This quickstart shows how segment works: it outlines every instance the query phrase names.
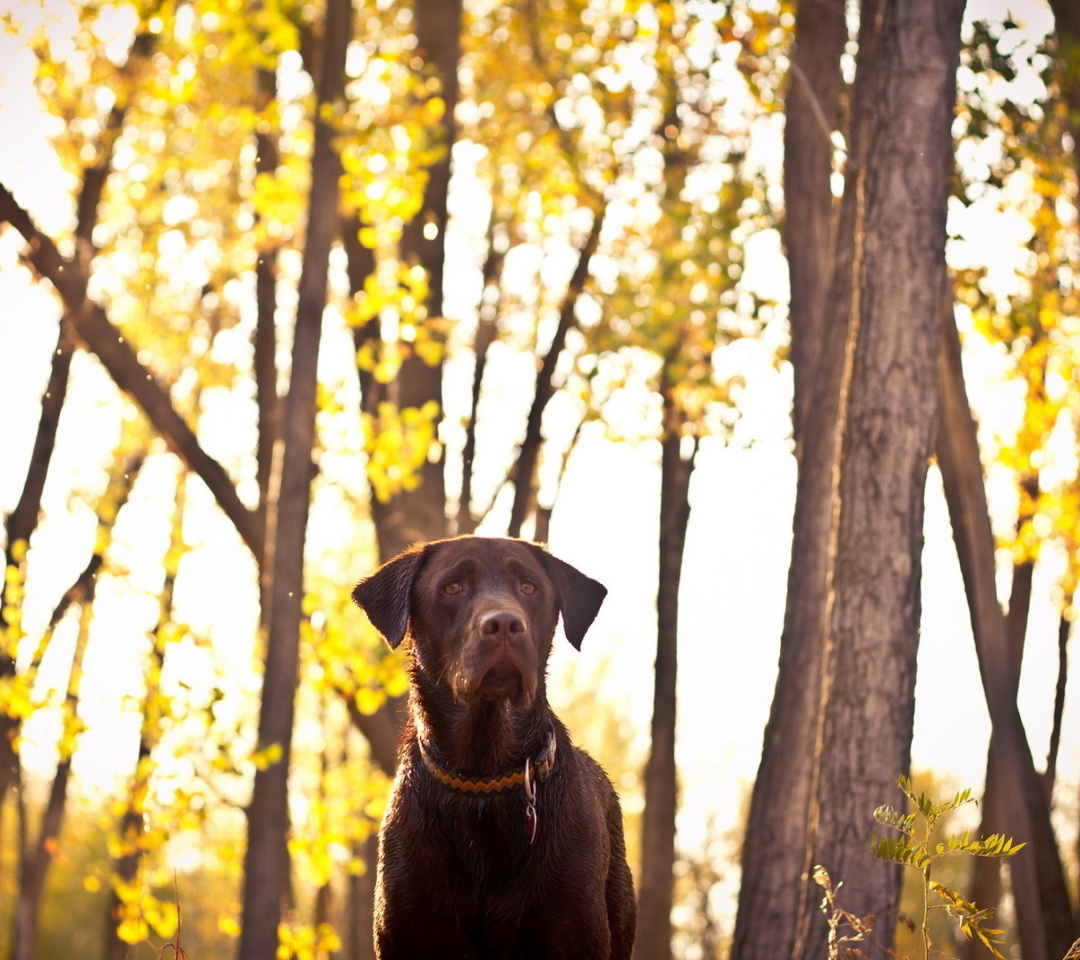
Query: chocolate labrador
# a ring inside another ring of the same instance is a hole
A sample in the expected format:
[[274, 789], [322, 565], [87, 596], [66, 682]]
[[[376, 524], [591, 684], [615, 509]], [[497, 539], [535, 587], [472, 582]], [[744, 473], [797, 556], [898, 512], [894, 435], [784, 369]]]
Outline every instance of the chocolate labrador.
[[405, 639], [411, 683], [410, 718], [401, 746], [399, 768], [380, 833], [375, 926], [376, 953], [380, 960], [574, 960], [629, 960], [634, 938], [636, 907], [616, 793], [598, 763], [572, 744], [565, 727], [551, 711], [545, 696], [546, 664], [560, 612], [566, 637], [578, 649], [606, 594], [606, 588], [537, 545], [518, 540], [468, 536], [416, 545], [387, 563], [356, 587], [352, 595], [393, 648]]

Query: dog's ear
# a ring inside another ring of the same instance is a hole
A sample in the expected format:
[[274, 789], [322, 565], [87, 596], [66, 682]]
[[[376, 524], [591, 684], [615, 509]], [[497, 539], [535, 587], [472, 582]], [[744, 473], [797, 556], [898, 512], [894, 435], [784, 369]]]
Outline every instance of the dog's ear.
[[540, 547], [535, 547], [541, 557], [545, 569], [558, 591], [565, 635], [576, 649], [580, 649], [585, 633], [594, 620], [607, 594], [607, 589], [599, 582], [587, 576], [568, 563], [552, 555]]
[[371, 622], [384, 637], [392, 648], [397, 648], [405, 636], [408, 624], [411, 591], [424, 551], [421, 547], [410, 549], [382, 565], [374, 574], [358, 583], [351, 594], [353, 601], [364, 610]]

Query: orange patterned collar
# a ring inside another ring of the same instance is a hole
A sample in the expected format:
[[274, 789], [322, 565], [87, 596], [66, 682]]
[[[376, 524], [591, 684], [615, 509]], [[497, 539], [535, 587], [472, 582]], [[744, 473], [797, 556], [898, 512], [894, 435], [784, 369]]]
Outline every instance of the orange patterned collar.
[[523, 768], [488, 779], [478, 779], [461, 776], [443, 767], [432, 758], [422, 740], [418, 741], [421, 756], [427, 769], [441, 782], [453, 789], [477, 796], [491, 796], [522, 784], [531, 800], [534, 783], [547, 780], [553, 766], [556, 752], [556, 742], [553, 729], [549, 727], [543, 747], [534, 758], [527, 759]]

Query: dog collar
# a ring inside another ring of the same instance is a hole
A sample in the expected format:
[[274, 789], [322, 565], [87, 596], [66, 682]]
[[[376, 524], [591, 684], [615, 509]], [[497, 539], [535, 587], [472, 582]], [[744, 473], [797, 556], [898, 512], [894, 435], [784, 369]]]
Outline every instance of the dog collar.
[[452, 789], [482, 797], [503, 792], [520, 784], [524, 787], [526, 803], [525, 818], [525, 837], [529, 846], [535, 842], [538, 826], [538, 816], [537, 812], [539, 784], [548, 778], [553, 767], [556, 749], [556, 741], [553, 728], [549, 727], [545, 739], [544, 745], [534, 758], [527, 758], [523, 768], [491, 779], [477, 779], [461, 777], [441, 766], [432, 758], [421, 739], [417, 739], [420, 754], [428, 770], [441, 782]]
[[454, 773], [436, 762], [431, 756], [422, 739], [418, 738], [420, 754], [426, 767], [437, 779], [450, 788], [477, 796], [488, 796], [508, 790], [520, 785], [524, 786], [529, 803], [533, 803], [533, 784], [547, 780], [553, 767], [556, 750], [556, 741], [553, 729], [549, 727], [545, 737], [544, 745], [534, 758], [527, 758], [523, 768], [488, 779], [467, 778]]

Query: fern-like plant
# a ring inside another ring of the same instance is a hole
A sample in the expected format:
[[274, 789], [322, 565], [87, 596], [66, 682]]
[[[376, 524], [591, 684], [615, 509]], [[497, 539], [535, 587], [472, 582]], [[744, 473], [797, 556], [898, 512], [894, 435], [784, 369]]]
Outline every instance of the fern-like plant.
[[973, 841], [968, 832], [951, 835], [931, 847], [931, 837], [934, 826], [948, 812], [973, 801], [970, 790], [964, 790], [940, 805], [923, 793], [916, 795], [909, 779], [901, 775], [897, 780], [901, 790], [914, 806], [912, 813], [901, 814], [889, 805], [878, 806], [873, 817], [880, 824], [893, 830], [897, 834], [881, 836], [876, 831], [872, 842], [873, 852], [877, 858], [919, 871], [922, 875], [923, 911], [921, 930], [925, 960], [933, 956], [951, 956], [932, 944], [928, 920], [931, 910], [943, 910], [958, 923], [960, 930], [970, 939], [978, 939], [997, 957], [1002, 959], [1003, 931], [985, 925], [996, 916], [993, 908], [982, 909], [932, 877], [934, 865], [944, 857], [955, 853], [983, 857], [1006, 858], [1015, 855], [1025, 845], [1000, 834]]

